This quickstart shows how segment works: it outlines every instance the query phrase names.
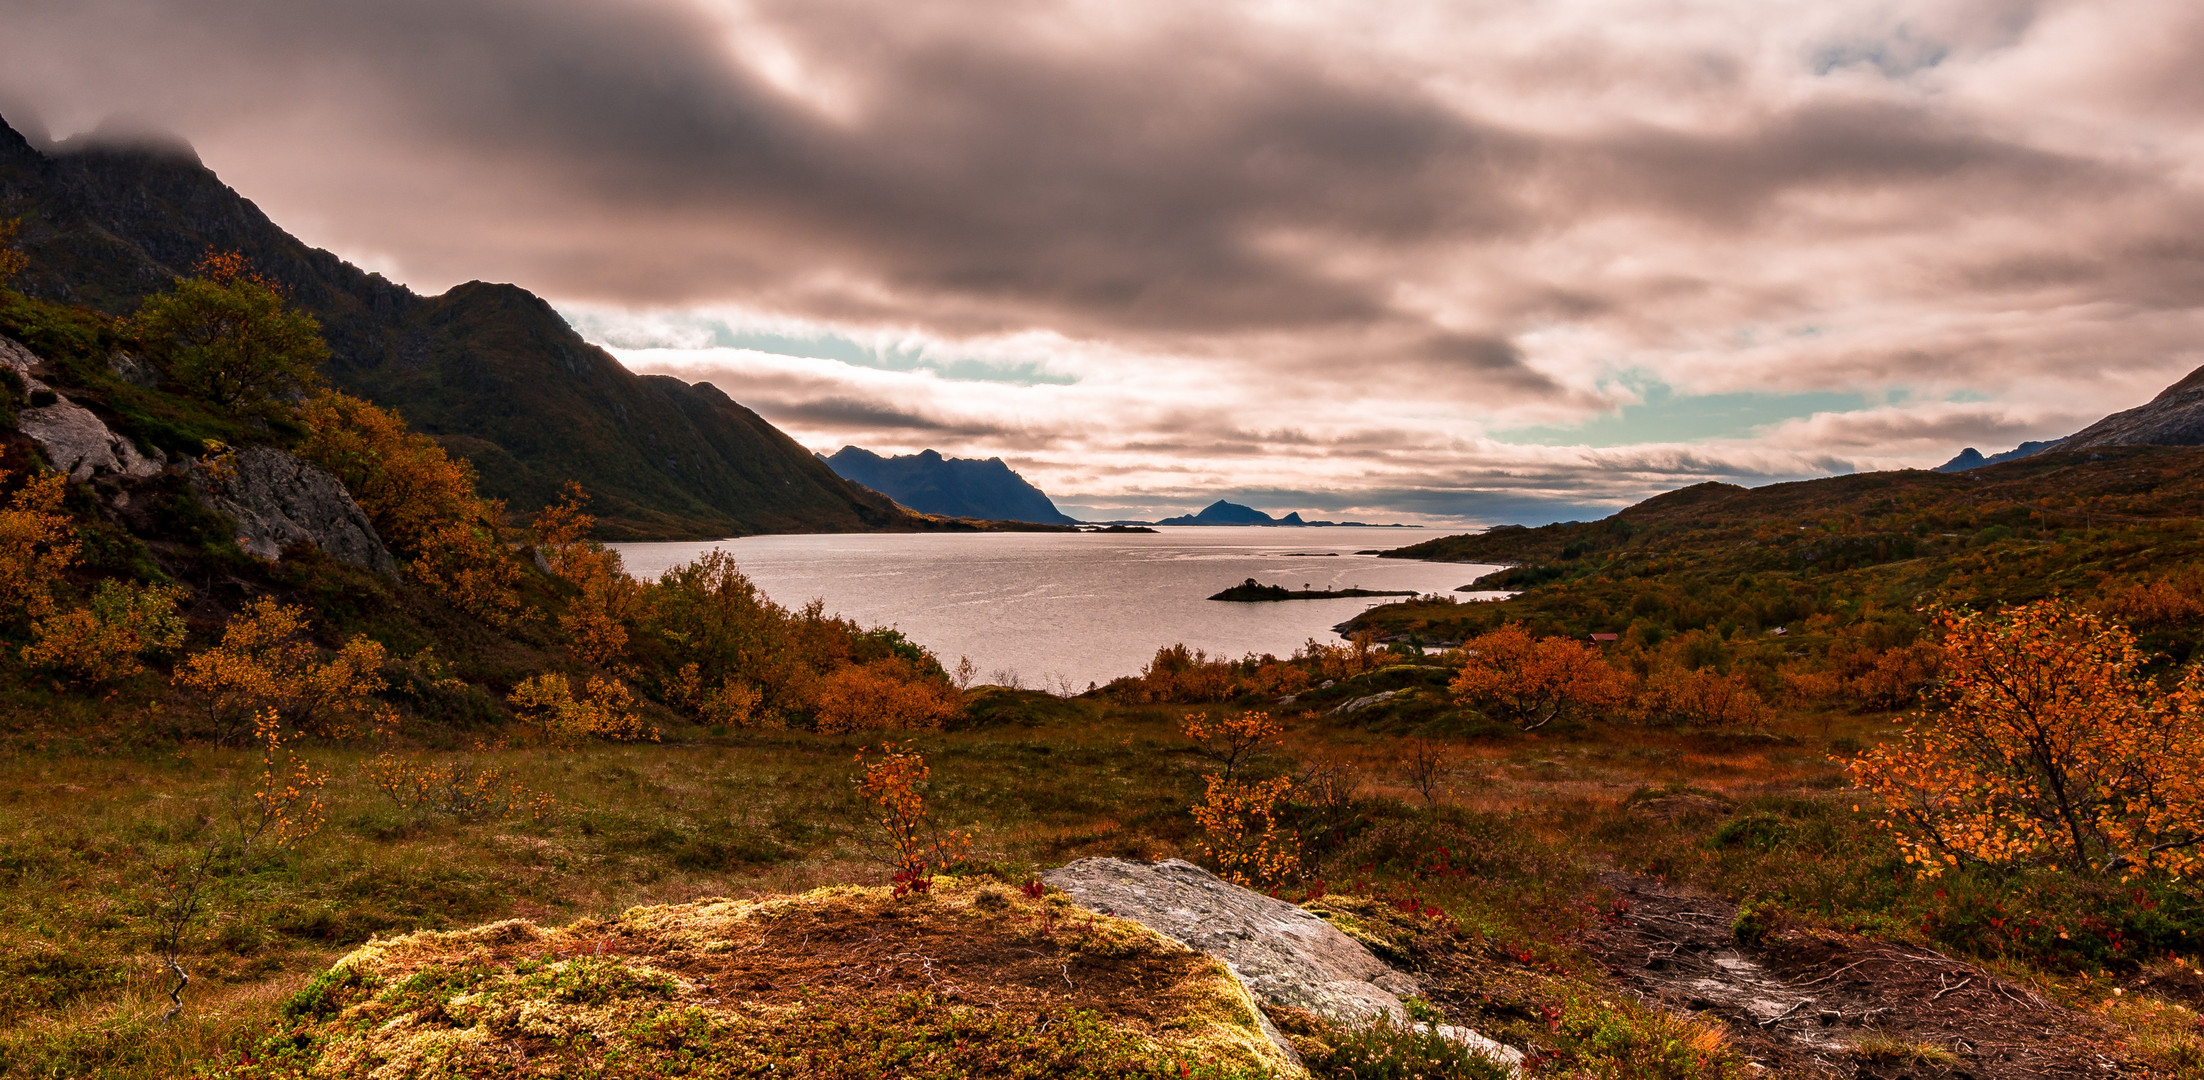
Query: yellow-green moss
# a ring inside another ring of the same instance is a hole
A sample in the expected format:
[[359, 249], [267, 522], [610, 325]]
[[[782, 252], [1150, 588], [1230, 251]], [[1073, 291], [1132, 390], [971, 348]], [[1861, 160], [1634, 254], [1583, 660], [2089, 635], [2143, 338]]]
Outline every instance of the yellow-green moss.
[[[372, 941], [345, 957], [286, 1010], [294, 1027], [268, 1041], [265, 1054], [227, 1074], [239, 1078], [313, 1077], [331, 1080], [435, 1080], [458, 1076], [733, 1077], [776, 1074], [769, 1066], [802, 1062], [807, 1075], [856, 1077], [887, 1068], [911, 1077], [1176, 1075], [1297, 1077], [1303, 1075], [1264, 1035], [1253, 1000], [1223, 965], [1134, 923], [1073, 908], [1054, 895], [1037, 900], [980, 883], [940, 877], [930, 893], [897, 898], [886, 889], [834, 886], [794, 896], [632, 908], [617, 917], [550, 929], [515, 920], [454, 932], [428, 932]], [[955, 987], [868, 987], [862, 980], [812, 988], [803, 979], [846, 947], [850, 965], [906, 963], [899, 952], [875, 946], [907, 939], [931, 943], [944, 967], [957, 967]], [[1073, 991], [1075, 966], [1093, 978], [1116, 963], [1172, 972], [1172, 984], [1144, 988], [1143, 1002], [1170, 1001], [1175, 1016], [1115, 1015]], [[984, 956], [1033, 954], [1042, 948], [1061, 966], [1063, 990], [1048, 986], [1059, 970], [989, 968]], [[777, 960], [759, 961], [771, 931], [787, 919], [817, 950], [781, 950]], [[728, 984], [730, 970], [773, 989], [769, 995]], [[948, 948], [967, 938], [978, 946], [970, 954]]]

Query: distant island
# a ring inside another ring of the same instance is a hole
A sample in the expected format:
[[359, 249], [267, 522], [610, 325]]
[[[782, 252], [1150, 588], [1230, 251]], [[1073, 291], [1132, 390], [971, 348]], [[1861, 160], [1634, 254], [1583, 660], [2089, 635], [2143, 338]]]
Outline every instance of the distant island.
[[1147, 525], [1135, 524], [1114, 523], [1103, 526], [1084, 526], [1078, 531], [1094, 533], [1122, 534], [1129, 533], [1156, 533], [1156, 529]]
[[1333, 590], [1289, 590], [1281, 586], [1260, 584], [1253, 578], [1248, 578], [1241, 585], [1233, 586], [1207, 598], [1211, 600], [1234, 602], [1258, 602], [1391, 596], [1419, 596], [1414, 590], [1397, 591], [1383, 591], [1354, 588]]
[[1356, 521], [1304, 520], [1298, 511], [1290, 512], [1281, 518], [1275, 518], [1264, 512], [1242, 505], [1220, 499], [1196, 514], [1167, 518], [1154, 523], [1160, 526], [1200, 525], [1326, 527], [1410, 527], [1399, 524], [1381, 525]]
[[831, 456], [822, 456], [826, 465], [842, 478], [885, 495], [913, 511], [949, 517], [1073, 526], [1078, 521], [1060, 512], [1047, 495], [995, 457], [983, 460], [946, 457], [929, 448], [917, 454], [884, 457], [862, 448], [847, 445]]

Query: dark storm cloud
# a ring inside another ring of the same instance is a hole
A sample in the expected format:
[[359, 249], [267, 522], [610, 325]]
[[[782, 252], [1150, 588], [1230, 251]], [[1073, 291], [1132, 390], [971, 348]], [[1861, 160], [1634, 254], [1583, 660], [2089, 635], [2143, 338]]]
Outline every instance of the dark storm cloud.
[[[430, 288], [470, 278], [513, 280], [566, 301], [651, 307], [718, 303], [838, 327], [908, 329], [947, 343], [1042, 333], [1061, 343], [1079, 389], [959, 397], [943, 386], [746, 369], [723, 386], [807, 438], [902, 437], [1029, 450], [1072, 481], [1133, 486], [1141, 453], [1156, 476], [1215, 475], [1249, 490], [1310, 490], [1260, 474], [1291, 458], [1343, 491], [1484, 492], [1533, 476], [1539, 500], [1592, 491], [1595, 504], [1696, 476], [1778, 476], [1936, 456], [1935, 444], [2041, 436], [2186, 371], [2204, 327], [2204, 96], [2194, 75], [2204, 18], [2174, 0], [1925, 0], [1895, 24], [1873, 3], [1407, 5], [1375, 16], [1349, 3], [1269, 11], [1225, 5], [691, 0], [1, 0], [0, 111], [35, 110], [64, 135], [118, 113], [189, 136], [224, 177], [313, 240]], [[1577, 421], [1628, 401], [1614, 379], [1632, 371], [1699, 393], [1911, 388], [1910, 404], [1843, 417], [1802, 417], [1734, 446], [1564, 456], [1488, 443], [1485, 430]], [[1946, 396], [1995, 392], [1999, 409], [1944, 409]]]

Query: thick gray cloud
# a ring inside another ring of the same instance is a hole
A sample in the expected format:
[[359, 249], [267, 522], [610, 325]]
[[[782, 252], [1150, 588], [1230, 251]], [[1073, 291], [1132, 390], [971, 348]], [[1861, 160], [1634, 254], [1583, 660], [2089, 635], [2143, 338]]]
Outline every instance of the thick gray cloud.
[[[653, 352], [630, 362], [714, 381], [813, 444], [1005, 454], [1059, 491], [1164, 504], [1203, 487], [1436, 507], [1535, 477], [1526, 505], [1604, 506], [1702, 476], [1748, 479], [1941, 460], [1961, 444], [2049, 436], [2140, 399], [2204, 360], [2204, 96], [2194, 75], [2204, 18], [2177, 0], [1928, 0], [1894, 20], [1880, 3], [1743, 0], [1200, 6], [1145, 2], [893, 4], [856, 0], [0, 0], [0, 108], [68, 134], [117, 114], [188, 136], [211, 166], [303, 236], [431, 291], [468, 278], [504, 279], [594, 311], [706, 306], [1045, 367], [1076, 381], [1067, 389], [879, 378], [848, 366]], [[1487, 433], [1624, 411], [1648, 383], [1689, 394], [1860, 392], [1878, 405], [1630, 451], [1512, 447]]]

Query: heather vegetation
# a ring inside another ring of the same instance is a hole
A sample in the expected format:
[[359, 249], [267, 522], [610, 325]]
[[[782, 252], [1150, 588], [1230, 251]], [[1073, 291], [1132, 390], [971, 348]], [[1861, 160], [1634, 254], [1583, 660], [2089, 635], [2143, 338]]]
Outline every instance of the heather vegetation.
[[[0, 293], [0, 332], [39, 353], [55, 386], [170, 467], [157, 476], [68, 478], [13, 426], [0, 430], [0, 1075], [31, 1077], [589, 1075], [1029, 1076], [1256, 1076], [1283, 1072], [1213, 964], [1069, 903], [1037, 874], [1080, 856], [1183, 857], [1313, 910], [1421, 981], [1406, 1022], [1350, 1030], [1283, 1009], [1273, 1018], [1319, 1077], [1493, 1077], [1499, 1069], [1436, 1034], [1457, 1023], [1525, 1049], [1541, 1077], [1825, 1076], [1768, 1022], [1646, 992], [1617, 972], [1656, 970], [1629, 889], [1700, 889], [1690, 910], [1762, 963], [1932, 948], [1969, 969], [1963, 984], [1865, 984], [1899, 1004], [2004, 987], [2061, 1010], [2032, 1047], [2101, 1055], [2133, 1074], [2200, 1075], [2204, 904], [2190, 882], [2204, 839], [2204, 688], [2187, 672], [2204, 603], [2188, 450], [2011, 464], [1984, 478], [1853, 478], [1760, 493], [1693, 489], [1598, 523], [1457, 537], [1421, 553], [1515, 564], [1484, 584], [1523, 590], [1501, 603], [1404, 602], [1368, 613], [1353, 636], [1279, 656], [1220, 658], [1165, 644], [1145, 670], [1076, 698], [983, 684], [899, 634], [761, 591], [722, 553], [641, 581], [593, 536], [592, 493], [576, 486], [525, 517], [480, 494], [470, 462], [386, 409], [327, 389], [242, 339], [296, 343], [297, 317], [248, 267], [218, 261], [125, 320]], [[191, 482], [248, 446], [280, 447], [336, 476], [396, 559], [394, 577], [294, 544], [275, 561], [248, 555]], [[1999, 1076], [1988, 1035], [1876, 1015], [1832, 1050], [1860, 1075], [1963, 1066]], [[163, 377], [123, 379], [115, 356], [144, 357]]]

